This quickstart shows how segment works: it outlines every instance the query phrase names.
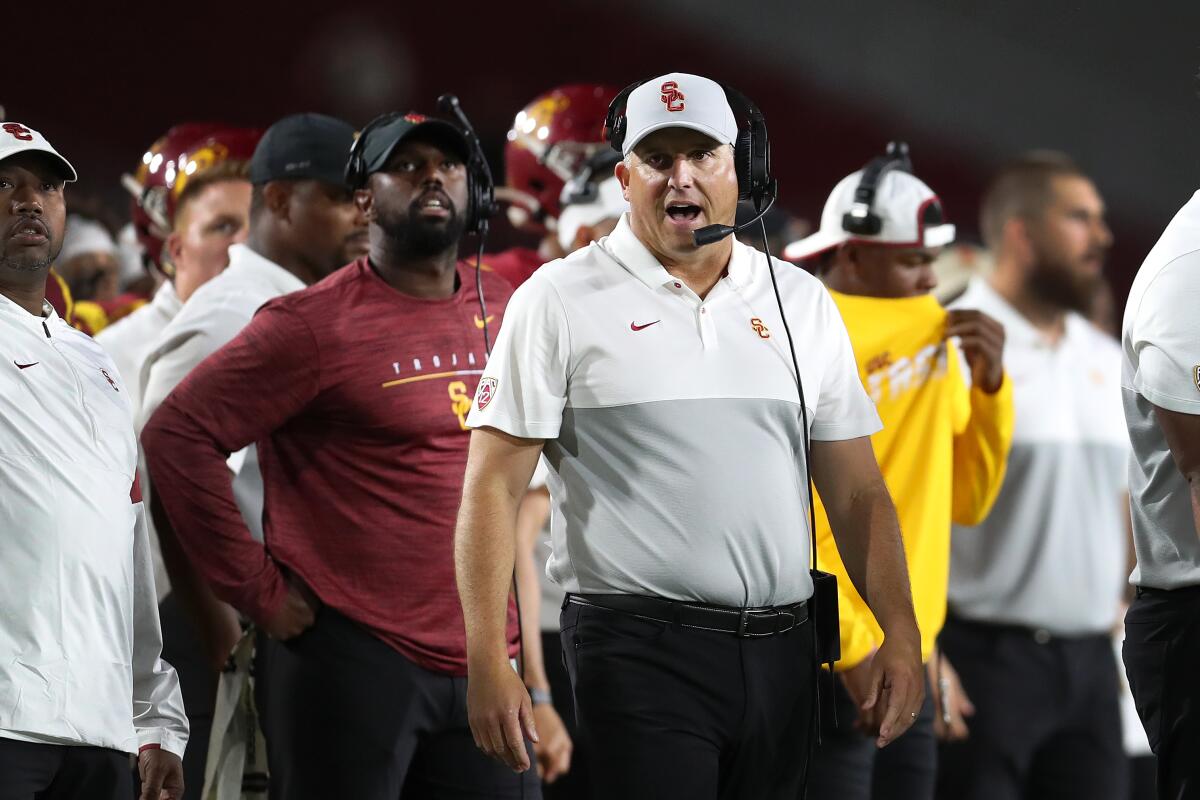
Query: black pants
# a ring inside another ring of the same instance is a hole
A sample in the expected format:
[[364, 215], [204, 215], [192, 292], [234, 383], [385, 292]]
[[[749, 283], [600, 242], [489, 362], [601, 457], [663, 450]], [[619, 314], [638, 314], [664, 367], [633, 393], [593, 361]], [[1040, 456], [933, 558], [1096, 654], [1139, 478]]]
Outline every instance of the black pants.
[[560, 777], [552, 784], [543, 784], [543, 795], [546, 800], [587, 800], [589, 780], [585, 749], [578, 740], [574, 701], [569, 678], [565, 666], [560, 635], [556, 632], [542, 632], [543, 657], [555, 707], [572, 739], [573, 747], [571, 767], [568, 773]]
[[517, 798], [536, 800], [542, 797], [534, 768], [519, 776], [477, 750], [469, 730], [466, 706], [466, 679], [423, 670], [357, 624], [329, 607], [322, 607], [312, 628], [288, 642], [260, 638], [257, 671], [262, 691], [256, 694], [268, 747], [271, 800], [329, 800], [336, 798], [383, 800]]
[[0, 738], [0, 800], [129, 800], [134, 794], [129, 754], [105, 748], [31, 743]]
[[931, 691], [927, 685], [925, 701], [913, 725], [899, 738], [881, 750], [876, 747], [874, 737], [865, 736], [853, 727], [859, 712], [840, 678], [824, 672], [822, 679], [833, 683], [832, 696], [837, 708], [837, 723], [835, 727], [832, 712], [822, 709], [822, 743], [816, 753], [809, 782], [808, 799], [813, 800], [934, 800], [937, 774], [937, 744], [934, 729], [934, 710]]
[[801, 794], [813, 722], [814, 665], [811, 622], [783, 634], [760, 638], [739, 638], [731, 634], [698, 630], [591, 607], [567, 604], [561, 615], [561, 635], [576, 702], [578, 737], [589, 761], [592, 797], [596, 800], [708, 800], [740, 798], [747, 800], [796, 800]]
[[1116, 664], [1108, 634], [1074, 638], [1037, 638], [1032, 632], [1015, 626], [989, 625], [949, 619], [941, 636], [942, 647], [977, 711], [968, 721], [969, 739], [941, 745], [938, 796], [944, 800], [1059, 800], [1073, 798], [1125, 800], [1128, 790], [1128, 760], [1123, 750]]
[[186, 615], [174, 594], [168, 594], [159, 606], [163, 643], [162, 658], [176, 670], [190, 727], [190, 732], [183, 760], [185, 787], [184, 800], [199, 800], [202, 795], [207, 755], [213, 720], [219, 674], [208, 664], [208, 658], [193, 620]]
[[1200, 586], [1172, 591], [1140, 589], [1125, 618], [1125, 637], [1122, 654], [1137, 710], [1157, 760], [1158, 797], [1176, 800], [1200, 797]]

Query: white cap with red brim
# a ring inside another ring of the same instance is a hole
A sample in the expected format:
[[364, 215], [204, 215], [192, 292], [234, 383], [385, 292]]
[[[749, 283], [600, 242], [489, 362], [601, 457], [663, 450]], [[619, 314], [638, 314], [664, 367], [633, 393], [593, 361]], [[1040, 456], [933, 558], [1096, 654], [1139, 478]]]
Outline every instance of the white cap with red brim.
[[876, 192], [872, 209], [882, 222], [879, 234], [869, 235], [852, 233], [843, 228], [843, 219], [854, 204], [854, 195], [862, 176], [862, 171], [851, 174], [838, 183], [826, 202], [818, 232], [785, 246], [782, 257], [791, 261], [805, 260], [850, 241], [896, 247], [929, 248], [947, 245], [955, 240], [956, 226], [946, 223], [940, 199], [923, 181], [907, 172], [892, 170], [884, 176]]

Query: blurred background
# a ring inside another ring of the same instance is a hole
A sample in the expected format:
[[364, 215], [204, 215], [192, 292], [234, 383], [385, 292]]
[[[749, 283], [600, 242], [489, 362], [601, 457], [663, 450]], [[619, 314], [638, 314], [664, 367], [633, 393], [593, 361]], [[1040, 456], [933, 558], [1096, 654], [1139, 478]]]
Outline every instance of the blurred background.
[[1108, 204], [1116, 241], [1109, 268], [1120, 307], [1133, 274], [1162, 228], [1200, 182], [1199, 3], [1189, 0], [1142, 4], [1038, 2], [949, 3], [926, 0], [819, 3], [778, 0], [737, 4], [712, 0], [540, 0], [485, 4], [342, 2], [315, 5], [268, 0], [221, 5], [73, 4], [66, 9], [9, 11], [0, 99], [8, 117], [41, 130], [76, 166], [83, 177], [68, 199], [118, 227], [130, 204], [118, 181], [162, 132], [181, 120], [210, 120], [266, 126], [287, 113], [312, 110], [338, 115], [359, 126], [386, 110], [432, 111], [439, 93], [454, 91], [475, 122], [500, 180], [504, 137], [517, 110], [550, 86], [577, 81], [624, 84], [672, 69], [700, 73], [737, 85], [759, 104], [769, 123], [783, 209], [814, 222], [833, 183], [880, 152], [892, 137], [910, 141], [917, 173], [938, 191], [965, 239], [977, 238], [976, 206], [983, 181], [1001, 161], [1031, 147], [1063, 149], [1093, 175]]

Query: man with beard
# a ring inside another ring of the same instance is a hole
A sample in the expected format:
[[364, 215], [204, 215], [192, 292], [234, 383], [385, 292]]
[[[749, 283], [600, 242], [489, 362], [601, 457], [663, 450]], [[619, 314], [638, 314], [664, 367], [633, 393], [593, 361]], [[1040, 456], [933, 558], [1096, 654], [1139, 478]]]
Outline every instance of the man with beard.
[[[466, 650], [463, 618], [455, 590], [451, 543], [467, 457], [466, 415], [487, 355], [473, 267], [455, 261], [468, 212], [468, 143], [459, 128], [413, 114], [386, 118], [367, 127], [351, 157], [357, 202], [370, 225], [370, 253], [315, 286], [269, 302], [240, 335], [195, 370], [157, 411], [142, 435], [155, 488], [186, 549], [219, 595], [258, 623], [266, 633], [259, 650], [266, 697], [259, 695], [271, 766], [270, 797], [282, 800], [311, 798], [540, 797], [535, 775], [516, 776], [475, 749], [466, 714]], [[265, 546], [254, 540], [234, 501], [225, 457], [257, 441], [266, 485]], [[482, 273], [488, 316], [498, 328], [511, 290], [501, 278]], [[516, 654], [516, 615], [509, 608], [509, 657]]]
[[944, 745], [938, 797], [961, 800], [1067, 797], [1119, 798], [1125, 790], [1126, 760], [1122, 749], [1117, 669], [1109, 635], [1118, 618], [1128, 547], [1125, 465], [1128, 447], [1120, 396], [1120, 352], [1117, 343], [1078, 313], [1089, 305], [1112, 238], [1104, 220], [1104, 205], [1093, 183], [1065, 155], [1035, 152], [1003, 168], [985, 191], [980, 224], [997, 266], [989, 279], [975, 279], [953, 307], [979, 310], [1002, 322], [1007, 332], [1003, 363], [1013, 383], [1015, 425], [1005, 480], [988, 519], [976, 527], [956, 526], [952, 536], [948, 618], [940, 641], [976, 710], [967, 740]]
[[13, 121], [0, 126], [0, 437], [0, 663], [0, 798], [7, 800], [125, 800], [133, 796], [128, 756], [137, 752], [144, 800], [180, 800], [183, 787], [182, 757], [189, 733], [176, 673], [160, 657], [161, 642], [144, 511], [135, 476], [137, 459], [128, 395], [112, 361], [91, 338], [69, 326], [44, 299], [49, 266], [61, 250], [66, 212], [63, 188], [77, 173], [39, 133]]

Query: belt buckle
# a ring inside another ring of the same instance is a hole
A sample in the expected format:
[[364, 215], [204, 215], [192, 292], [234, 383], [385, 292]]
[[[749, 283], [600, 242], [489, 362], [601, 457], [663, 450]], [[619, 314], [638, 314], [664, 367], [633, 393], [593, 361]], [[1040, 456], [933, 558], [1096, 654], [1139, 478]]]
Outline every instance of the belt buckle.
[[749, 609], [744, 608], [740, 610], [739, 624], [738, 629], [736, 634], [738, 638], [747, 638], [747, 630], [750, 613]]

